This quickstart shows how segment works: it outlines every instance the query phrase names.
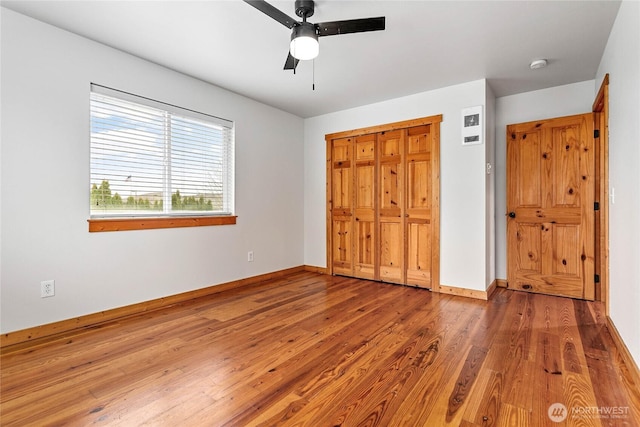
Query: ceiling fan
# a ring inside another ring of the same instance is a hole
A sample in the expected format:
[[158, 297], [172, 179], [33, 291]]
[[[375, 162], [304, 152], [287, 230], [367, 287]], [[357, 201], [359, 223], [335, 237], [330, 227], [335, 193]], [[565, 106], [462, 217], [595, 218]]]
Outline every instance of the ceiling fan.
[[300, 60], [306, 60], [316, 58], [319, 52], [318, 37], [363, 32], [385, 30], [385, 17], [381, 17], [357, 19], [319, 23], [314, 24], [306, 21], [314, 14], [314, 0], [295, 0], [295, 14], [303, 19], [300, 23], [270, 4], [263, 0], [244, 0], [244, 1], [292, 30], [291, 40], [289, 53], [284, 66], [284, 70], [295, 70]]

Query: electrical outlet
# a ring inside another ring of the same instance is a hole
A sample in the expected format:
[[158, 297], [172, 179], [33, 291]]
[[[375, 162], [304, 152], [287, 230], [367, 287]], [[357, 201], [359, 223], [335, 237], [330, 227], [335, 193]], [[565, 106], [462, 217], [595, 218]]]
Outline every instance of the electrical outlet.
[[41, 297], [44, 298], [49, 297], [53, 297], [55, 294], [55, 280], [47, 280], [41, 282]]
[[254, 260], [254, 255], [253, 251], [249, 251], [247, 257], [248, 262], [253, 262]]

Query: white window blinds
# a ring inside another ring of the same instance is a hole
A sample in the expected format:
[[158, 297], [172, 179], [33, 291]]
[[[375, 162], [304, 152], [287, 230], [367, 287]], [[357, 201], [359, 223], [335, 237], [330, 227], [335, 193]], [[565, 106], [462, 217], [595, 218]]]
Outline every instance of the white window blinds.
[[94, 84], [91, 87], [90, 113], [91, 117], [90, 159], [90, 217], [137, 216], [233, 215], [234, 173], [234, 135], [233, 122]]

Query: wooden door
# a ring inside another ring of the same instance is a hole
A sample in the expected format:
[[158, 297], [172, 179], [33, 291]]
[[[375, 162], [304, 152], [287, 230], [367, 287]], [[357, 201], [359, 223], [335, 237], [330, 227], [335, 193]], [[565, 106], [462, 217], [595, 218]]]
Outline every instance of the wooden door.
[[405, 255], [404, 202], [404, 156], [406, 129], [379, 133], [378, 139], [379, 173], [378, 179], [379, 183], [379, 219], [378, 223], [380, 244], [379, 267], [379, 280], [402, 284], [406, 283]]
[[589, 114], [573, 116], [512, 125], [507, 126], [507, 212], [508, 287], [519, 290], [594, 300], [594, 257], [595, 245], [594, 222], [595, 178], [593, 116]]
[[405, 161], [406, 169], [406, 244], [407, 248], [406, 261], [406, 283], [422, 287], [431, 287], [431, 261], [432, 255], [431, 251], [432, 235], [431, 207], [432, 199], [431, 191], [432, 185], [432, 160], [431, 156], [432, 138], [429, 125], [407, 129]]
[[354, 217], [354, 277], [373, 279], [377, 279], [376, 258], [377, 239], [376, 222], [376, 175], [376, 134], [357, 136], [354, 147], [355, 166]]
[[327, 151], [327, 273], [417, 286], [439, 291], [439, 125], [443, 117], [439, 115], [325, 135]]
[[352, 221], [353, 217], [353, 174], [352, 170], [353, 156], [353, 138], [341, 138], [333, 141], [331, 146], [332, 172], [332, 202], [331, 206], [332, 232], [332, 266], [335, 274], [353, 275]]

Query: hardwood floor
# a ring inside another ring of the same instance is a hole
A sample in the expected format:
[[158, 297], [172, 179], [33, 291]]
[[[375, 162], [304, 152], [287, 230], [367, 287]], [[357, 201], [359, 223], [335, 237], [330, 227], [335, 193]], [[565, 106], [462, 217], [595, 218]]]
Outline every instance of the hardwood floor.
[[[498, 289], [489, 302], [380, 283], [304, 272], [105, 324], [36, 346], [8, 349], [1, 357], [0, 421], [3, 426], [87, 425], [224, 426], [278, 425], [283, 426], [636, 426], [640, 425], [640, 389], [632, 380], [605, 326], [602, 306], [575, 300]], [[567, 416], [564, 422], [552, 422], [547, 412], [553, 403], [563, 404], [555, 414]]]

